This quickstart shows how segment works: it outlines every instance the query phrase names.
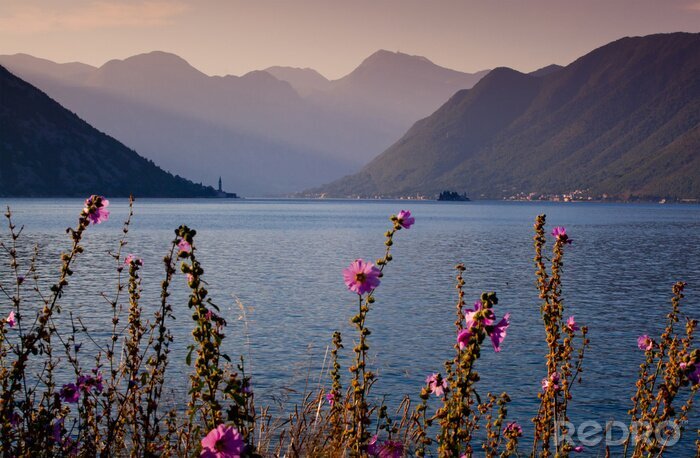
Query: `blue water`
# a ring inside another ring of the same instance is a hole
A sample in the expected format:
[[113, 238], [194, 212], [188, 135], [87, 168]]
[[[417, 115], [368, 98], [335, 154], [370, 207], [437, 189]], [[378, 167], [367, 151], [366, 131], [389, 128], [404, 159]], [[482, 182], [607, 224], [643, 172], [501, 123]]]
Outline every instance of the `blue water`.
[[[537, 412], [539, 384], [544, 375], [544, 346], [532, 257], [532, 225], [536, 214], [547, 213], [549, 227], [563, 224], [574, 241], [565, 255], [564, 280], [565, 311], [590, 328], [591, 349], [586, 359], [583, 384], [575, 387], [571, 412], [574, 422], [618, 420], [625, 422], [642, 353], [635, 348], [638, 334], [659, 335], [675, 280], [687, 280], [685, 313], [700, 319], [700, 206], [691, 205], [662, 205], [475, 202], [453, 203], [402, 201], [162, 200], [137, 200], [127, 250], [145, 259], [143, 305], [152, 310], [158, 305], [163, 258], [178, 226], [184, 223], [197, 230], [196, 245], [211, 295], [230, 324], [224, 347], [232, 356], [244, 354], [259, 403], [292, 402], [308, 390], [327, 383], [321, 368], [333, 331], [342, 330], [349, 356], [353, 334], [348, 322], [356, 307], [356, 296], [345, 289], [341, 272], [354, 258], [377, 259], [383, 252], [383, 233], [389, 226], [388, 215], [409, 208], [417, 219], [414, 228], [398, 232], [393, 249], [394, 261], [386, 269], [367, 323], [371, 331], [371, 365], [380, 376], [373, 390], [395, 405], [406, 393], [416, 397], [428, 373], [443, 370], [444, 360], [451, 358], [454, 344], [455, 264], [464, 262], [468, 304], [483, 291], [496, 291], [499, 297], [498, 316], [510, 311], [512, 323], [500, 354], [487, 350], [479, 363], [480, 393], [507, 391], [513, 400], [508, 413], [529, 431], [529, 419]], [[106, 251], [116, 250], [127, 208], [126, 200], [112, 199], [110, 222], [89, 228], [84, 244], [86, 251], [75, 264], [75, 274], [62, 301], [64, 315], [81, 316], [97, 340], [107, 340], [111, 317], [110, 307], [99, 293], [115, 294], [116, 265]], [[83, 202], [76, 199], [0, 199], [1, 206], [11, 205], [16, 223], [24, 225], [25, 242], [39, 244], [45, 263], [40, 264], [40, 275], [48, 281], [57, 278], [59, 253], [70, 246], [64, 228], [74, 225]], [[171, 297], [178, 318], [174, 323], [176, 363], [170, 368], [175, 398], [187, 388], [183, 356], [191, 338], [186, 282], [180, 273]], [[687, 429], [691, 443], [700, 422], [696, 414]], [[0, 282], [6, 281], [7, 263], [2, 259]], [[5, 316], [8, 302], [0, 296], [0, 312]], [[244, 305], [244, 317], [237, 300]]]

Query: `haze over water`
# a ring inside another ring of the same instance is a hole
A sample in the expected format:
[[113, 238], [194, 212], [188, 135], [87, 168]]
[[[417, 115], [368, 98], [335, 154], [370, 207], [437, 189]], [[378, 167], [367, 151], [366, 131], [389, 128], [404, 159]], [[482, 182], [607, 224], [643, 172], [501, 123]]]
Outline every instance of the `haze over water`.
[[[479, 363], [479, 393], [508, 391], [512, 399], [508, 418], [520, 421], [529, 436], [531, 417], [537, 412], [539, 384], [544, 375], [544, 342], [533, 266], [532, 227], [536, 214], [547, 213], [548, 233], [554, 225], [564, 225], [575, 242], [566, 248], [563, 281], [566, 315], [575, 315], [578, 324], [590, 326], [591, 349], [586, 358], [583, 384], [574, 388], [573, 420], [625, 420], [642, 353], [635, 346], [639, 334], [660, 335], [674, 282], [681, 279], [688, 283], [682, 312], [700, 318], [700, 205], [576, 204], [483, 202], [449, 203], [407, 201], [137, 200], [126, 252], [144, 258], [142, 305], [150, 312], [158, 302], [163, 258], [178, 226], [184, 223], [198, 231], [195, 242], [210, 294], [229, 323], [225, 348], [234, 359], [243, 352], [259, 405], [278, 399], [298, 400], [303, 391], [317, 387], [326, 350], [334, 330], [342, 330], [346, 355], [351, 355], [354, 335], [348, 323], [357, 306], [356, 296], [344, 287], [341, 270], [356, 258], [374, 260], [382, 255], [388, 216], [406, 208], [415, 215], [416, 225], [397, 234], [392, 251], [394, 259], [387, 267], [368, 319], [372, 364], [380, 376], [372, 391], [395, 406], [406, 393], [416, 399], [427, 374], [444, 371], [442, 362], [451, 357], [455, 338], [455, 263], [465, 262], [466, 300], [469, 305], [484, 291], [498, 292], [497, 316], [511, 312], [511, 324], [500, 355], [486, 347]], [[116, 250], [127, 208], [126, 200], [112, 199], [110, 221], [88, 229], [84, 245], [87, 251], [78, 259], [63, 302], [63, 320], [70, 313], [81, 316], [97, 341], [107, 342], [112, 311], [99, 292], [115, 293], [116, 265], [105, 251]], [[83, 201], [76, 199], [3, 199], [0, 204], [12, 207], [16, 225], [24, 225], [24, 238], [38, 243], [51, 264], [40, 263], [42, 277], [53, 282], [58, 272], [58, 254], [69, 247], [65, 227], [74, 226]], [[172, 323], [175, 337], [169, 385], [177, 394], [185, 394], [188, 370], [182, 361], [192, 337], [185, 276], [179, 273], [171, 292], [177, 320]], [[687, 429], [689, 440], [700, 423], [696, 413]], [[0, 283], [6, 282], [8, 270], [4, 257], [0, 266]], [[242, 319], [236, 297], [246, 306], [246, 318]], [[89, 355], [90, 343], [85, 342], [84, 356]], [[320, 383], [330, 385], [326, 375]], [[84, 367], [92, 367], [86, 357]]]

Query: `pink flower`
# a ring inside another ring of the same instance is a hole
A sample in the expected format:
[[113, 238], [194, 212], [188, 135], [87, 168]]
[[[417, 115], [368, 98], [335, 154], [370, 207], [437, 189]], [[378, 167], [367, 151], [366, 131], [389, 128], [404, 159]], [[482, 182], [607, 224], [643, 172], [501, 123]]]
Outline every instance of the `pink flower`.
[[457, 340], [460, 350], [465, 348], [469, 343], [472, 333], [471, 329], [467, 328], [463, 329], [458, 333]]
[[12, 328], [16, 325], [16, 321], [15, 312], [13, 311], [11, 311], [6, 319], [6, 321], [9, 327]]
[[335, 402], [335, 393], [331, 392], [330, 392], [326, 395], [326, 399], [331, 406], [333, 406]]
[[139, 266], [143, 266], [143, 260], [139, 258], [133, 255], [134, 254], [131, 254], [127, 255], [124, 261], [124, 265], [129, 265], [133, 263]]
[[648, 351], [652, 349], [654, 345], [653, 341], [649, 336], [645, 334], [638, 337], [637, 342], [638, 348], [641, 350]]
[[184, 239], [181, 239], [177, 246], [180, 252], [184, 252], [187, 253], [191, 252], [191, 244]]
[[493, 347], [495, 352], [500, 352], [501, 350], [500, 345], [506, 336], [507, 330], [510, 324], [509, 317], [510, 319], [510, 314], [506, 313], [499, 323], [493, 326], [493, 329], [489, 331], [487, 326], [487, 331], [491, 339]]
[[442, 396], [448, 388], [447, 381], [441, 377], [440, 373], [434, 373], [426, 378], [426, 383], [429, 390], [437, 396]]
[[542, 379], [542, 390], [545, 391], [551, 389], [554, 391], [558, 391], [559, 387], [558, 383], [560, 379], [559, 373], [555, 372], [550, 377]]
[[80, 395], [79, 388], [76, 384], [72, 383], [63, 385], [59, 393], [60, 398], [65, 402], [70, 403], [77, 403], [79, 399]]
[[483, 325], [486, 332], [492, 342], [495, 352], [500, 352], [500, 345], [506, 336], [507, 330], [510, 323], [510, 314], [508, 313], [496, 324], [494, 324], [496, 318], [494, 312], [490, 309], [484, 309], [481, 301], [474, 302], [474, 309], [470, 309], [465, 312], [465, 328], [458, 333], [457, 341], [460, 349], [464, 349], [468, 344], [471, 337], [474, 331], [479, 325]]
[[580, 453], [584, 451], [584, 447], [582, 446], [577, 446], [573, 448], [573, 451], [577, 453]]
[[570, 331], [574, 332], [579, 330], [580, 329], [575, 320], [574, 316], [570, 316], [567, 321], [566, 326]]
[[504, 429], [504, 433], [506, 432], [517, 437], [518, 437], [522, 436], [523, 432], [522, 427], [516, 422], [510, 422]]
[[407, 210], [401, 210], [397, 216], [397, 221], [400, 226], [406, 229], [410, 229], [410, 228], [415, 222], [415, 218], [411, 216], [411, 212]]
[[109, 205], [109, 201], [102, 196], [92, 195], [85, 202], [85, 207], [83, 211], [86, 213], [91, 224], [99, 224], [104, 221], [108, 220], [110, 212], [106, 209]]
[[552, 231], [552, 235], [559, 241], [570, 244], [572, 243], [572, 239], [570, 239], [566, 233], [566, 229], [565, 228], [561, 226], [556, 226], [558, 227], [554, 227]]
[[401, 442], [388, 440], [383, 442], [378, 442], [378, 436], [374, 435], [369, 442], [366, 449], [368, 455], [377, 458], [401, 458], [403, 455], [403, 445]]
[[212, 458], [239, 458], [243, 451], [245, 444], [244, 440], [240, 433], [234, 428], [221, 423], [218, 427], [210, 431], [201, 441], [202, 448], [201, 457]]
[[361, 295], [372, 291], [378, 287], [380, 283], [379, 277], [381, 271], [370, 262], [366, 262], [361, 259], [357, 259], [350, 264], [350, 266], [343, 270], [344, 281], [349, 290]]

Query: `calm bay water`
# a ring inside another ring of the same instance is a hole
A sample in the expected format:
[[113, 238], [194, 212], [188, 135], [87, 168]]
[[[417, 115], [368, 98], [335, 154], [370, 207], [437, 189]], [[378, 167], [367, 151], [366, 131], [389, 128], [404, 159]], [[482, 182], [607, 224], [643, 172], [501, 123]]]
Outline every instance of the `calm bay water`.
[[[277, 399], [297, 400], [306, 388], [317, 387], [326, 350], [334, 330], [343, 331], [348, 356], [351, 352], [353, 334], [348, 322], [357, 305], [355, 296], [344, 288], [341, 271], [355, 258], [375, 259], [383, 254], [383, 233], [389, 226], [388, 215], [409, 208], [417, 219], [414, 228], [398, 232], [393, 249], [394, 261], [387, 268], [368, 319], [372, 363], [380, 377], [373, 390], [395, 405], [405, 393], [416, 397], [428, 373], [443, 370], [443, 362], [451, 356], [454, 342], [455, 264], [464, 261], [468, 304], [483, 291], [496, 291], [499, 297], [497, 316], [510, 311], [512, 323], [500, 354], [485, 350], [479, 365], [481, 393], [508, 391], [513, 400], [508, 416], [529, 428], [529, 419], [537, 412], [537, 393], [544, 374], [544, 345], [532, 259], [532, 225], [536, 214], [547, 213], [549, 227], [563, 224], [575, 242], [566, 252], [563, 288], [567, 313], [590, 328], [591, 349], [586, 359], [583, 384], [574, 388], [573, 420], [624, 420], [642, 354], [635, 346], [639, 334], [659, 335], [675, 280], [687, 281], [685, 313], [700, 319], [700, 206], [478, 202], [458, 203], [391, 201], [171, 200], [138, 200], [126, 251], [145, 259], [143, 307], [155, 309], [163, 276], [162, 259], [180, 223], [197, 229], [196, 244], [212, 297], [230, 324], [225, 348], [232, 356], [243, 354], [258, 398], [265, 404]], [[96, 340], [107, 342], [112, 312], [100, 293], [114, 294], [116, 277], [114, 260], [105, 252], [116, 249], [128, 208], [126, 200], [112, 199], [110, 221], [89, 229], [85, 241], [86, 253], [77, 260], [74, 277], [63, 300], [65, 314], [81, 316]], [[58, 254], [70, 246], [64, 228], [74, 225], [83, 201], [75, 199], [0, 199], [0, 204], [11, 206], [16, 224], [24, 226], [25, 242], [38, 243], [45, 259], [39, 270], [48, 281], [58, 277]], [[170, 385], [177, 395], [186, 390], [184, 355], [191, 338], [184, 276], [180, 274], [173, 291], [175, 348]], [[696, 414], [688, 428], [692, 440], [700, 423]], [[0, 282], [7, 280], [7, 262], [0, 265]], [[9, 304], [0, 298], [0, 311], [5, 317]], [[236, 300], [245, 305], [244, 318]]]

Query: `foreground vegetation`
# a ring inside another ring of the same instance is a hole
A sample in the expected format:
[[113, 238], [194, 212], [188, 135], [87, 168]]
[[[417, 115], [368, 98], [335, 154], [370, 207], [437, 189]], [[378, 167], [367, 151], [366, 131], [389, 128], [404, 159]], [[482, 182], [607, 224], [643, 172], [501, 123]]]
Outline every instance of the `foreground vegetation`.
[[[456, 266], [455, 355], [444, 364], [444, 372], [429, 374], [413, 399], [407, 396], [395, 415], [371, 393], [377, 376], [366, 362], [371, 338], [370, 315], [383, 274], [393, 259], [391, 248], [400, 233], [410, 229], [416, 221], [408, 210], [392, 215], [385, 237], [385, 253], [375, 262], [356, 259], [341, 274], [356, 303], [356, 312], [350, 319], [355, 329], [352, 363], [346, 372], [339, 363], [344, 341], [339, 331], [333, 334], [327, 386], [312, 393], [285, 418], [274, 418], [266, 408], [257, 407], [242, 357], [235, 362], [221, 350], [226, 322], [207, 292], [203, 267], [197, 259], [196, 230], [180, 226], [163, 261], [164, 274], [158, 307], [153, 317], [144, 317], [141, 296], [141, 259], [125, 252], [132, 211], [123, 225], [123, 236], [113, 256], [116, 264], [117, 289], [109, 300], [113, 323], [107, 338], [92, 334], [77, 317], [71, 317], [72, 326], [61, 327], [57, 319], [65, 306], [61, 301], [83, 249], [80, 241], [91, 226], [109, 220], [108, 200], [100, 196], [89, 197], [75, 227], [67, 230], [72, 248], [61, 256], [60, 276], [46, 292], [40, 288], [37, 247], [28, 261], [17, 255], [23, 239], [8, 210], [9, 240], [0, 245], [9, 263], [11, 283], [0, 283], [0, 288], [0, 372], [0, 448], [3, 456], [203, 456], [207, 457], [306, 456], [432, 456], [451, 457], [566, 456], [586, 450], [574, 440], [568, 410], [573, 401], [572, 386], [582, 378], [589, 331], [565, 313], [562, 288], [563, 258], [572, 241], [564, 227], [554, 227], [552, 255], [546, 253], [545, 215], [538, 216], [534, 225], [535, 271], [547, 348], [543, 361], [539, 409], [533, 413], [533, 437], [524, 445], [522, 425], [508, 418], [509, 394], [493, 394], [479, 387], [480, 356], [483, 351], [501, 351], [512, 317], [501, 309], [495, 292], [485, 292], [470, 306], [464, 292], [463, 265]], [[666, 328], [658, 339], [642, 334], [636, 343], [643, 354], [630, 408], [624, 443], [619, 444], [624, 456], [661, 456], [678, 442], [685, 429], [694, 396], [700, 385], [700, 352], [692, 347], [697, 321], [682, 316], [684, 282], [675, 283]], [[188, 283], [193, 337], [186, 360], [191, 369], [186, 405], [172, 405], [165, 383], [173, 337], [168, 324], [174, 317], [169, 290], [175, 280]], [[83, 367], [82, 336], [96, 348], [90, 367]], [[41, 298], [37, 305], [25, 294], [29, 288]], [[437, 409], [431, 409], [430, 397], [439, 399]], [[63, 384], [67, 372], [72, 379]]]

